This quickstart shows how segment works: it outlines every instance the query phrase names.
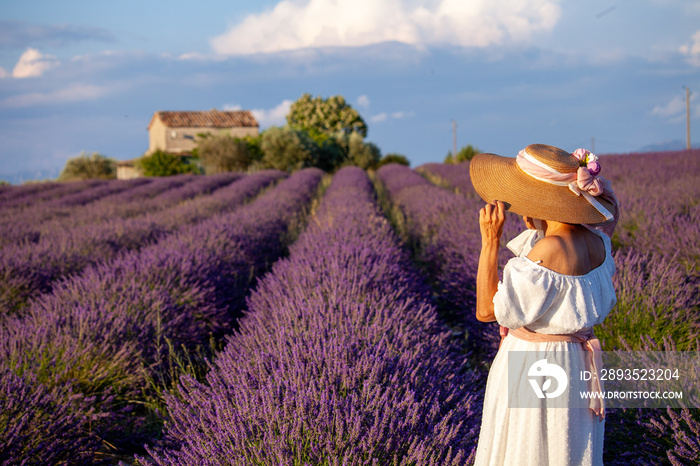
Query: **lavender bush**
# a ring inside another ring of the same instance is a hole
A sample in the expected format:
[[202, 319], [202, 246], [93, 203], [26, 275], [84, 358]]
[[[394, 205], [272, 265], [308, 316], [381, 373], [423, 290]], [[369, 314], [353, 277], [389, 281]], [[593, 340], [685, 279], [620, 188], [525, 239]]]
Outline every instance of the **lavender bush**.
[[[606, 417], [606, 440], [604, 456], [605, 463], [614, 466], [655, 466], [659, 464], [671, 464], [675, 466], [690, 464], [697, 464], [697, 460], [700, 456], [700, 444], [698, 411], [700, 407], [700, 400], [696, 397], [686, 400], [684, 404], [690, 408], [660, 410], [656, 409], [610, 409]], [[671, 336], [666, 336], [658, 341], [648, 337], [643, 337], [638, 351], [679, 351]], [[621, 339], [622, 349], [631, 350], [631, 345]], [[700, 351], [700, 341], [696, 341], [697, 346], [691, 350]]]
[[[605, 176], [611, 180], [622, 206], [620, 222], [613, 239], [617, 272], [613, 279], [619, 303], [596, 332], [606, 349], [645, 350], [700, 350], [700, 294], [698, 283], [699, 258], [698, 201], [700, 197], [700, 150], [673, 153], [632, 154], [600, 157]], [[607, 421], [605, 464], [658, 464], [670, 461], [674, 464], [691, 464], [698, 459], [698, 410], [669, 411], [666, 417], [655, 411], [633, 410], [612, 410]], [[469, 186], [468, 170], [460, 170], [440, 164], [429, 164], [418, 169], [431, 181], [459, 192]], [[467, 192], [461, 191], [466, 197], [471, 197]], [[663, 340], [664, 348], [658, 346]]]
[[601, 158], [605, 176], [611, 179], [622, 206], [622, 213], [615, 237], [617, 247], [621, 249], [635, 249], [640, 252], [673, 256], [690, 274], [697, 275], [700, 271], [700, 203], [700, 149], [688, 151], [669, 152], [608, 156]]
[[[685, 151], [604, 155], [600, 159], [603, 170], [601, 174], [612, 181], [617, 196], [621, 203], [621, 217], [613, 240], [617, 250], [635, 249], [639, 252], [674, 256], [690, 273], [697, 274], [700, 270], [700, 224], [700, 149]], [[421, 166], [416, 169], [436, 184], [451, 188], [469, 198], [476, 197], [469, 178], [468, 163], [452, 165], [432, 163]]]
[[97, 180], [92, 180], [78, 181], [63, 183], [42, 183], [30, 184], [19, 186], [11, 186], [0, 195], [0, 209], [4, 210], [10, 208], [14, 208], [31, 205], [36, 203], [58, 198], [82, 191], [91, 188], [107, 184], [108, 180], [101, 179]]
[[[624, 339], [634, 349], [639, 349], [645, 335], [658, 340], [665, 335], [671, 335], [680, 350], [696, 347], [700, 327], [700, 294], [698, 284], [700, 222], [697, 218], [700, 195], [700, 150], [691, 152], [635, 154], [601, 157], [605, 176], [613, 181], [613, 186], [621, 204], [621, 218], [613, 239], [616, 255], [617, 274], [614, 279], [619, 302], [598, 333], [608, 349], [620, 346], [620, 339]], [[463, 171], [444, 164], [429, 164], [422, 167], [423, 172], [430, 171], [433, 181], [437, 180], [452, 188], [468, 186], [468, 163]], [[659, 176], [666, 181], [662, 184], [658, 183]], [[652, 185], [655, 189], [642, 189]]]
[[[45, 236], [36, 244], [31, 243], [9, 246], [2, 249], [0, 259], [0, 303], [6, 314], [20, 311], [30, 297], [50, 291], [56, 280], [79, 272], [89, 265], [108, 260], [126, 251], [135, 250], [158, 241], [185, 225], [198, 222], [216, 213], [228, 211], [240, 205], [263, 188], [280, 177], [283, 172], [267, 171], [258, 173], [227, 188], [218, 190], [214, 195], [201, 198], [189, 204], [179, 205], [150, 214], [124, 220], [117, 218], [94, 224], [55, 232], [49, 236]], [[222, 180], [215, 180], [217, 186], [221, 186]], [[196, 186], [187, 186], [188, 191], [194, 192], [191, 188]]]
[[174, 465], [382, 464], [463, 464], [472, 460], [478, 424], [479, 375], [465, 367], [463, 359], [450, 344], [449, 336], [437, 321], [430, 294], [373, 201], [371, 184], [363, 171], [353, 167], [338, 171], [309, 227], [292, 246], [290, 257], [275, 264], [248, 301], [250, 310], [209, 373], [205, 384], [188, 377], [182, 379], [179, 392], [168, 396], [169, 419], [166, 439], [157, 447], [148, 449], [153, 458], [139, 462]]
[[137, 178], [129, 180], [111, 180], [104, 184], [99, 185], [48, 201], [47, 204], [54, 207], [66, 207], [84, 205], [106, 196], [112, 195], [141, 185], [148, 182], [148, 178]]
[[[36, 380], [49, 387], [67, 385], [76, 392], [96, 399], [95, 412], [109, 414], [109, 419], [94, 426], [100, 435], [119, 448], [133, 448], [133, 443], [145, 440], [130, 428], [144, 414], [132, 408], [150, 400], [157, 388], [171, 384], [170, 351], [198, 352], [213, 337], [228, 333], [243, 304], [243, 299], [254, 278], [284, 252], [289, 227], [314, 195], [321, 176], [321, 170], [311, 169], [298, 172], [252, 203], [184, 229], [176, 235], [144, 249], [89, 268], [79, 275], [56, 286], [53, 292], [33, 301], [25, 317], [8, 319], [0, 331], [0, 361], [5, 361], [14, 372], [35, 374]], [[243, 187], [251, 176], [234, 185]]]
[[[198, 181], [198, 177], [190, 174], [173, 176], [146, 178], [148, 183], [127, 191], [103, 198], [102, 201], [106, 204], [110, 203], [116, 206], [136, 201], [143, 202], [153, 198], [165, 192], [175, 189], [184, 185], [189, 182]], [[238, 178], [232, 177], [231, 182]]]
[[[380, 192], [386, 191], [386, 210], [394, 217], [400, 231], [404, 232], [407, 241], [413, 245], [414, 255], [431, 281], [439, 307], [456, 334], [464, 334], [465, 344], [473, 350], [484, 351], [487, 359], [496, 352], [499, 339], [497, 325], [478, 322], [475, 317], [475, 283], [481, 240], [478, 223], [478, 210], [484, 205], [480, 199], [466, 197], [436, 186], [427, 181], [415, 171], [402, 165], [391, 164], [378, 169], [377, 174]], [[507, 237], [511, 237], [521, 230], [516, 216], [508, 216], [505, 228]], [[504, 249], [500, 254], [501, 266], [513, 255]]]
[[74, 395], [70, 391], [58, 387], [50, 390], [27, 375], [19, 376], [5, 366], [0, 366], [0, 466], [46, 464], [44, 465], [75, 464], [90, 460], [99, 443], [99, 439], [91, 433], [91, 424], [96, 417], [81, 395]]
[[[621, 205], [621, 217], [613, 239], [616, 252], [617, 274], [614, 279], [619, 303], [597, 332], [608, 348], [639, 350], [700, 350], [700, 295], [699, 280], [700, 264], [698, 202], [700, 198], [700, 150], [673, 152], [606, 156], [601, 158], [605, 176], [611, 179]], [[700, 456], [698, 439], [699, 411], [683, 409], [664, 412], [644, 410], [630, 410], [612, 413], [606, 434], [606, 464], [696, 464]]]
[[[283, 175], [270, 173], [266, 183], [254, 176], [193, 177], [11, 186], [0, 189], [0, 264], [17, 255], [17, 268], [6, 268], [0, 279], [6, 300], [23, 314], [0, 318], [0, 464], [112, 464], [147, 441], [151, 456], [137, 462], [154, 464], [465, 464], [471, 461], [478, 431], [484, 379], [478, 371], [496, 347], [495, 329], [473, 320], [474, 285], [480, 242], [476, 213], [483, 204], [471, 189], [467, 165], [427, 164], [416, 170], [389, 165], [379, 170], [375, 182], [380, 200], [397, 232], [379, 214], [367, 175], [351, 167], [337, 173], [309, 226], [292, 247], [290, 257], [276, 263], [248, 300], [246, 317], [238, 321], [253, 281], [284, 253], [298, 224], [297, 215], [318, 191], [320, 171], [300, 171], [248, 205], [242, 204]], [[602, 157], [603, 175], [612, 180], [622, 206], [622, 217], [614, 238], [618, 305], [597, 332], [606, 349], [663, 350], [699, 350], [700, 310], [698, 248], [699, 150], [688, 153], [634, 154]], [[672, 410], [609, 410], [606, 426], [605, 464], [697, 464], [700, 454], [698, 409]], [[455, 334], [465, 330], [474, 353], [464, 355], [436, 314], [436, 308]], [[240, 327], [208, 369], [203, 360], [240, 321]], [[161, 442], [150, 410], [160, 407], [168, 427]], [[518, 216], [507, 215], [506, 241], [524, 228]], [[37, 258], [22, 270], [22, 252], [33, 249]], [[22, 283], [39, 283], [46, 277], [48, 285], [22, 292]], [[412, 249], [414, 262], [401, 246], [399, 237]], [[41, 244], [64, 248], [64, 257]], [[511, 256], [504, 248], [501, 265]], [[429, 288], [414, 267], [424, 272]]]
[[696, 283], [692, 277], [687, 276], [684, 269], [671, 258], [656, 254], [643, 254], [631, 249], [626, 252], [618, 251], [615, 255], [616, 273], [613, 277], [618, 303], [603, 323], [595, 331], [601, 341], [604, 350], [611, 351], [615, 349], [643, 350], [645, 339], [650, 338], [660, 342], [666, 337], [671, 337], [679, 351], [695, 350], [700, 338], [700, 297]]
[[175, 205], [187, 199], [208, 194], [240, 178], [238, 173], [213, 176], [190, 176], [164, 177], [115, 194], [98, 199], [85, 205], [61, 207], [39, 202], [31, 207], [18, 208], [6, 213], [0, 221], [0, 246], [16, 243], [36, 243], [44, 236], [53, 236], [80, 227], [118, 219], [125, 219], [156, 212]]
[[4, 207], [10, 200], [18, 200], [22, 198], [49, 192], [61, 186], [61, 184], [57, 182], [47, 182], [45, 183], [35, 183], [16, 186], [12, 185], [2, 185], [0, 192], [0, 206]]
[[434, 184], [440, 186], [450, 189], [471, 199], [479, 199], [478, 195], [474, 189], [469, 176], [469, 161], [457, 164], [429, 163], [417, 167], [416, 171]]
[[[682, 466], [688, 464], [700, 464], [700, 422], [697, 416], [693, 417], [690, 409], [674, 410], [667, 408], [667, 415], [659, 420], [652, 420], [646, 425], [649, 429], [661, 436], [665, 436], [672, 432], [673, 436], [673, 446], [666, 452], [668, 459], [673, 466]], [[696, 399], [693, 407], [695, 410], [700, 409], [700, 402]]]

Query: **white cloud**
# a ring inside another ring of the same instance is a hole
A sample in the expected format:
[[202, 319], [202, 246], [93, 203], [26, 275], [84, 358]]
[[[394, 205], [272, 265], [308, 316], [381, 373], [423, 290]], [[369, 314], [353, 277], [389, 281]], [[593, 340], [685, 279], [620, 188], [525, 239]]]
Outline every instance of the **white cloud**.
[[414, 116], [415, 113], [411, 111], [412, 112], [402, 112], [398, 111], [400, 112], [394, 112], [392, 113], [392, 117], [396, 119], [400, 119], [409, 117]]
[[[286, 122], [286, 117], [293, 102], [290, 100], [284, 100], [278, 105], [271, 109], [252, 109], [251, 112], [257, 120], [261, 128], [273, 126], [283, 126]], [[223, 110], [240, 110], [242, 109], [240, 105], [225, 105]]]
[[415, 112], [411, 111], [409, 112], [405, 112], [397, 111], [390, 114], [383, 112], [370, 117], [370, 122], [381, 122], [385, 121], [389, 118], [396, 119], [401, 119], [411, 117], [415, 115]]
[[[192, 52], [179, 55], [177, 58], [179, 60], [204, 61], [208, 61], [216, 58], [217, 57], [212, 57], [208, 55], [197, 52]], [[165, 57], [169, 59], [169, 56]]]
[[[685, 118], [686, 112], [686, 108], [685, 95], [675, 95], [667, 104], [654, 107], [654, 108], [650, 114], [666, 118], [670, 118], [673, 120], [680, 120]], [[691, 94], [690, 98], [691, 104], [695, 99], [695, 94]], [[694, 113], [698, 113], [698, 108], [694, 108]]]
[[8, 77], [9, 75], [1, 66], [0, 69], [0, 79]]
[[63, 103], [94, 99], [100, 97], [108, 92], [107, 88], [91, 85], [85, 85], [78, 84], [65, 88], [46, 93], [37, 92], [22, 94], [6, 98], [2, 103], [2, 107], [27, 107], [37, 105]]
[[13, 77], [18, 78], [38, 77], [51, 68], [52, 68], [58, 64], [58, 60], [54, 57], [50, 55], [44, 55], [38, 49], [28, 48], [20, 57], [12, 72]]
[[[103, 50], [96, 53], [91, 53], [80, 55], [73, 56], [71, 59], [72, 62], [88, 62], [105, 58], [111, 59], [119, 57], [127, 58], [127, 54], [125, 52], [116, 50]], [[132, 57], [137, 57], [142, 53], [136, 52], [131, 54]]]
[[680, 96], [675, 96], [671, 101], [664, 105], [656, 106], [652, 111], [652, 115], [655, 115], [663, 117], [670, 117], [675, 116], [685, 111], [685, 103], [684, 99]]
[[409, 2], [396, 0], [282, 0], [272, 9], [256, 15], [250, 15], [223, 34], [212, 39], [211, 44], [216, 52], [223, 55], [237, 55], [295, 50], [306, 48], [339, 46], [344, 47], [362, 46], [390, 41], [396, 41], [418, 46], [444, 44], [468, 47], [482, 47], [512, 41], [527, 41], [535, 32], [552, 29], [561, 16], [560, 0], [437, 0], [414, 0]]
[[361, 95], [357, 98], [357, 104], [358, 106], [366, 109], [368, 108], [370, 104], [370, 100], [365, 94]]
[[695, 66], [700, 66], [700, 29], [692, 35], [690, 44], [685, 44], [680, 47], [680, 52], [687, 56], [686, 61], [691, 64]]

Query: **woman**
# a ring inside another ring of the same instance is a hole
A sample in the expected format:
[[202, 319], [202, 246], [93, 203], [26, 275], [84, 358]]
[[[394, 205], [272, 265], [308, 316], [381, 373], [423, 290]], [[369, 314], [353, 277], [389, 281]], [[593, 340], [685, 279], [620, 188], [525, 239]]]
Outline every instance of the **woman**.
[[[616, 302], [612, 281], [615, 268], [611, 253], [610, 237], [616, 224], [619, 208], [609, 182], [598, 175], [600, 168], [596, 156], [581, 148], [572, 154], [552, 146], [530, 145], [514, 158], [479, 153], [470, 163], [470, 174], [474, 187], [487, 204], [479, 213], [482, 243], [477, 276], [477, 319], [486, 322], [497, 321], [501, 327], [501, 345], [491, 367], [486, 388], [482, 423], [475, 465], [602, 465], [605, 411], [602, 399], [582, 398], [581, 392], [600, 392], [602, 388], [594, 376], [601, 369], [600, 344], [593, 334], [592, 328], [603, 321]], [[516, 254], [503, 269], [503, 281], [498, 281], [498, 252], [506, 210], [522, 215], [528, 229], [507, 245]]]

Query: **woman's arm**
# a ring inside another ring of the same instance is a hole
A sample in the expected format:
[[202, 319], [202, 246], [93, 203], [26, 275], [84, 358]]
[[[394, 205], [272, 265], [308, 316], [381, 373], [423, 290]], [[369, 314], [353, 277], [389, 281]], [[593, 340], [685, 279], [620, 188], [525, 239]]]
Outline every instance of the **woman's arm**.
[[498, 283], [498, 254], [505, 216], [505, 207], [502, 201], [496, 201], [496, 205], [487, 204], [479, 213], [479, 221], [482, 240], [482, 246], [479, 260], [476, 283], [476, 318], [483, 322], [491, 322], [495, 321], [493, 298], [497, 291]]

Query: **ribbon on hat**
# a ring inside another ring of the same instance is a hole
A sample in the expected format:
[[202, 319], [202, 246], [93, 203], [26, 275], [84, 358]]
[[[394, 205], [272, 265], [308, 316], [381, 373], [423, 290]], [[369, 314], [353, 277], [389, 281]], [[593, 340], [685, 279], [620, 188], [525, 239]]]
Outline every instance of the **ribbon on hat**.
[[613, 204], [615, 211], [613, 220], [604, 222], [605, 223], [583, 225], [589, 228], [599, 230], [606, 234], [610, 238], [612, 238], [614, 231], [619, 219], [620, 211], [620, 204], [612, 188], [612, 182], [601, 176], [597, 177], [602, 181], [603, 187], [603, 194], [598, 196]]
[[610, 221], [614, 219], [614, 215], [609, 211], [599, 202], [593, 197], [603, 194], [606, 180], [601, 180], [602, 177], [593, 176], [586, 167], [580, 167], [576, 172], [566, 173], [562, 173], [540, 161], [527, 152], [527, 149], [522, 149], [516, 157], [516, 162], [523, 171], [537, 180], [547, 183], [560, 186], [566, 186], [575, 194], [583, 197], [604, 216], [606, 222]]

